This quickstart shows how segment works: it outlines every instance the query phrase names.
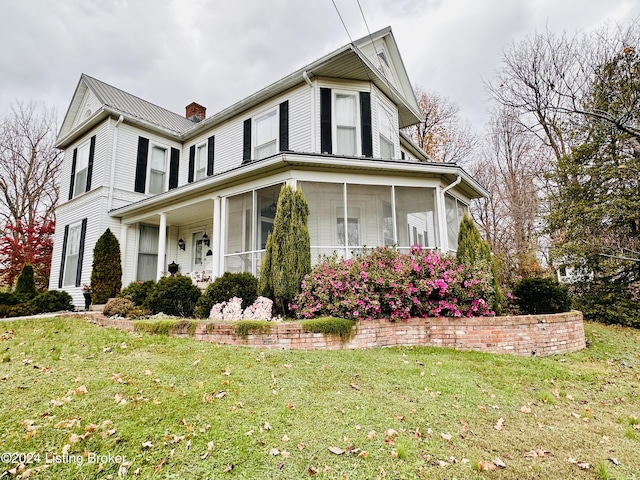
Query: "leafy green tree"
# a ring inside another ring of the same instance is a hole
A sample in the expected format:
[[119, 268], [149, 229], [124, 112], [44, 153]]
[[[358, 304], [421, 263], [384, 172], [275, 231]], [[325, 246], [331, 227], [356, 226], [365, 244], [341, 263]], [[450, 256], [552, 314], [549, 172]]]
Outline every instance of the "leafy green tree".
[[271, 298], [279, 312], [288, 314], [288, 305], [300, 291], [302, 280], [311, 270], [310, 237], [307, 223], [309, 212], [309, 208], [302, 192], [285, 185], [280, 191], [274, 223], [273, 231], [269, 234], [266, 245], [266, 252], [262, 263], [258, 287], [258, 293], [263, 296]]
[[116, 297], [121, 290], [122, 282], [122, 276], [121, 255], [118, 241], [108, 227], [95, 244], [93, 255], [93, 263], [91, 277], [92, 301], [97, 304], [104, 304], [110, 298]]
[[490, 271], [495, 294], [492, 306], [493, 309], [499, 316], [502, 312], [502, 301], [503, 301], [496, 271], [496, 267], [492, 257], [489, 245], [481, 236], [479, 231], [472, 218], [465, 212], [460, 224], [458, 236], [458, 245], [456, 257], [459, 264], [463, 265], [478, 266], [486, 266]]
[[[558, 161], [552, 177], [558, 187], [549, 201], [548, 228], [555, 241], [551, 253], [556, 262], [571, 266], [577, 281], [572, 288], [577, 307], [583, 310], [586, 318], [610, 323], [606, 312], [615, 312], [621, 323], [629, 324], [640, 323], [640, 315], [631, 293], [640, 281], [640, 130], [628, 125], [640, 125], [640, 109], [629, 111], [628, 106], [632, 98], [638, 98], [640, 90], [640, 78], [636, 73], [640, 68], [640, 57], [633, 48], [628, 47], [596, 69], [596, 78], [589, 97], [584, 101], [584, 110], [601, 113], [589, 117], [573, 134], [581, 143]], [[608, 308], [597, 306], [606, 300]]]
[[35, 297], [37, 294], [34, 277], [34, 271], [33, 266], [29, 264], [25, 264], [22, 269], [17, 281], [16, 287], [14, 292], [16, 296], [24, 300], [29, 300]]

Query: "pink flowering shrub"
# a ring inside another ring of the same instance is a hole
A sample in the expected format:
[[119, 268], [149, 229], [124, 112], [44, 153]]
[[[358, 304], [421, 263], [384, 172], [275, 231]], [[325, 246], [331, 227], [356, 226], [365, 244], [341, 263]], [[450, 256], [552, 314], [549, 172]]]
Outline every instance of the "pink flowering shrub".
[[254, 303], [245, 309], [243, 313], [243, 318], [246, 320], [271, 320], [272, 314], [273, 301], [268, 298], [260, 296], [256, 299]]
[[402, 254], [387, 247], [376, 248], [363, 256], [346, 260], [335, 257], [329, 258], [316, 267], [303, 281], [301, 291], [290, 306], [291, 311], [301, 318], [311, 318], [321, 316], [333, 316], [356, 320], [365, 320], [377, 318], [404, 319], [415, 317], [463, 317], [496, 315], [489, 307], [495, 294], [490, 277], [491, 273], [489, 265], [478, 264], [471, 267], [457, 264], [454, 257], [414, 246], [408, 254]]

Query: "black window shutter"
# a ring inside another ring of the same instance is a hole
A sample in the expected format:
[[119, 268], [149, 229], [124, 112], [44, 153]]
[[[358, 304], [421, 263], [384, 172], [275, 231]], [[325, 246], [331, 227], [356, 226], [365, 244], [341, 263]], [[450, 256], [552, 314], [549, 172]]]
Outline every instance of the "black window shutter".
[[170, 162], [169, 175], [169, 187], [168, 185], [169, 190], [177, 188], [178, 184], [179, 162], [180, 151], [177, 149], [172, 147], [171, 150]]
[[212, 176], [214, 172], [215, 144], [215, 136], [208, 137], [207, 152], [207, 176]]
[[407, 159], [405, 157], [405, 152], [403, 151], [401, 151], [401, 159], [403, 160]]
[[361, 126], [361, 134], [362, 152], [363, 156], [371, 158], [373, 156], [372, 135], [371, 103], [370, 93], [368, 92], [359, 92], [360, 102]]
[[60, 270], [59, 275], [58, 288], [62, 288], [63, 284], [66, 255], [67, 245], [69, 230], [69, 225], [66, 225], [64, 231], [64, 236], [62, 245], [61, 260]]
[[321, 148], [321, 153], [332, 154], [332, 133], [331, 118], [332, 114], [331, 110], [332, 104], [332, 98], [331, 89], [327, 88], [320, 88], [320, 126]]
[[91, 186], [92, 174], [94, 159], [95, 149], [96, 137], [95, 135], [90, 138], [90, 146], [88, 164], [87, 172], [86, 191], [87, 192], [91, 190]]
[[195, 153], [196, 149], [195, 145], [192, 145], [189, 150], [189, 163], [188, 182], [191, 183], [194, 181], [195, 159]]
[[82, 267], [84, 254], [84, 248], [86, 232], [87, 222], [87, 218], [82, 220], [80, 239], [79, 247], [77, 268], [75, 286], [78, 287], [82, 284], [81, 283]]
[[145, 193], [148, 155], [149, 139], [143, 137], [139, 137], [138, 144], [137, 157], [135, 181], [134, 191], [141, 193]]
[[76, 165], [77, 161], [77, 149], [76, 147], [73, 151], [73, 156], [71, 173], [70, 184], [69, 196], [68, 199], [70, 200], [73, 198], [75, 182]]
[[289, 151], [289, 105], [288, 100], [281, 103], [279, 107], [279, 143], [280, 151]]
[[244, 121], [243, 142], [243, 163], [247, 162], [251, 160], [251, 129], [252, 119], [248, 119]]

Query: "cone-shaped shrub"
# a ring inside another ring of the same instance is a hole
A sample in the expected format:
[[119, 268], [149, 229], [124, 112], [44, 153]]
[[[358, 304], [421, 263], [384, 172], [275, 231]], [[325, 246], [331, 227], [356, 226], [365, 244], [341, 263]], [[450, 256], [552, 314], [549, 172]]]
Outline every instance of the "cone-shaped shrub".
[[481, 235], [472, 218], [465, 212], [460, 224], [458, 236], [458, 245], [456, 255], [457, 260], [460, 265], [465, 265], [472, 266], [481, 264], [485, 264], [489, 266], [491, 273], [495, 296], [491, 301], [491, 305], [496, 314], [500, 315], [502, 312], [502, 304], [503, 300], [498, 281], [495, 263], [491, 254], [490, 248], [487, 242], [482, 239]]
[[122, 275], [121, 258], [119, 242], [108, 227], [96, 243], [93, 254], [93, 263], [91, 276], [92, 300], [94, 304], [103, 304], [110, 298], [116, 297], [120, 292], [122, 284]]
[[311, 270], [310, 237], [307, 223], [309, 212], [308, 204], [301, 191], [285, 185], [280, 192], [274, 223], [274, 227], [267, 240], [265, 256], [262, 263], [258, 287], [258, 294], [272, 299], [278, 311], [284, 314], [288, 313], [288, 305], [300, 291], [302, 280]]
[[23, 300], [28, 300], [34, 298], [37, 294], [34, 277], [34, 270], [32, 265], [25, 264], [22, 269], [17, 281], [16, 287], [14, 292], [17, 297]]

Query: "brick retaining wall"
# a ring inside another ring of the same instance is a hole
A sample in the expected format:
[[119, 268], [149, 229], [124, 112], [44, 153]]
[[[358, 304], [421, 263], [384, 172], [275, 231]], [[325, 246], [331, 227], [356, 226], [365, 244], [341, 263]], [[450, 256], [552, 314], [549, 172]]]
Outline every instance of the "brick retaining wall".
[[[273, 323], [270, 334], [250, 334], [245, 340], [236, 335], [234, 325], [227, 323], [198, 323], [194, 337], [196, 340], [229, 345], [284, 349], [358, 349], [399, 345], [404, 346], [429, 346], [450, 347], [462, 350], [475, 350], [487, 352], [542, 356], [572, 352], [586, 347], [582, 313], [575, 311], [569, 313], [541, 315], [459, 318], [442, 318], [412, 319], [408, 321], [392, 322], [385, 320], [362, 321], [358, 323], [351, 339], [343, 342], [337, 337], [316, 333], [304, 332], [299, 323]], [[109, 326], [133, 332], [133, 320], [101, 318], [91, 320], [103, 326]], [[175, 332], [173, 336], [190, 337], [186, 330]]]

